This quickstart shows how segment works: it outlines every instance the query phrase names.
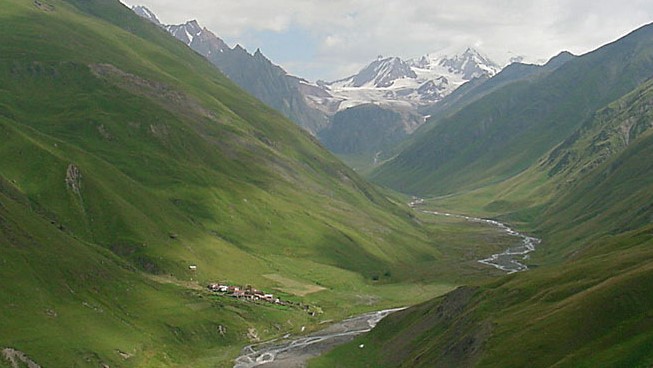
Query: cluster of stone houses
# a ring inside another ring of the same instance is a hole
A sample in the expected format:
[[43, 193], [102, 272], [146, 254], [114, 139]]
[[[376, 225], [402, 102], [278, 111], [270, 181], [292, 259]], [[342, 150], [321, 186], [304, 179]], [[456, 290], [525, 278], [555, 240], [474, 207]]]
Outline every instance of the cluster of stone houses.
[[213, 283], [208, 285], [208, 289], [214, 292], [219, 293], [236, 298], [241, 299], [255, 301], [263, 301], [276, 304], [285, 305], [286, 303], [277, 298], [272, 294], [264, 292], [248, 286], [244, 288], [237, 286], [222, 284], [217, 284]]

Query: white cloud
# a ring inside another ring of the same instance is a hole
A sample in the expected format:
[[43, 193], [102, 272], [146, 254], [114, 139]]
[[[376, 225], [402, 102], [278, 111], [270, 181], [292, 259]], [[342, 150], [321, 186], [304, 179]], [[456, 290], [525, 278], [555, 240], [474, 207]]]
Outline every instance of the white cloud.
[[[206, 0], [122, 0], [129, 5], [144, 4], [155, 12], [164, 23], [179, 23], [189, 19], [197, 19], [202, 24], [227, 40], [238, 41], [246, 36], [248, 42], [257, 42], [251, 35], [261, 31], [282, 32], [292, 26], [310, 32], [319, 43], [311, 46], [317, 52], [304, 68], [295, 60], [272, 60], [280, 63], [294, 73], [314, 79], [318, 78], [331, 79], [343, 76], [343, 72], [353, 72], [380, 54], [412, 57], [445, 49], [458, 49], [475, 45], [501, 63], [516, 55], [524, 55], [531, 60], [546, 59], [565, 49], [577, 54], [589, 51], [615, 39], [640, 26], [653, 20], [653, 9], [648, 0], [468, 0], [462, 1], [420, 0]], [[265, 49], [265, 45], [248, 44], [250, 48], [260, 47]]]

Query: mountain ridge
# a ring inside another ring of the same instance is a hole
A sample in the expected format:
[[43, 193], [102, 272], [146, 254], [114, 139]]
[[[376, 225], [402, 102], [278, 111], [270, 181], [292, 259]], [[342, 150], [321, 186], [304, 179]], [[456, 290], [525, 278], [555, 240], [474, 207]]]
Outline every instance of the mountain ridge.
[[438, 102], [464, 83], [477, 78], [489, 78], [499, 72], [501, 68], [491, 60], [472, 48], [468, 48], [452, 57], [442, 54], [428, 54], [418, 58], [403, 60], [398, 57], [385, 57], [381, 56], [360, 70], [357, 74], [331, 82], [320, 81], [316, 84], [332, 97], [327, 99], [308, 96], [316, 105], [336, 104], [338, 109], [332, 113], [362, 104], [375, 103], [382, 107], [398, 109], [412, 109]]
[[177, 25], [164, 25], [160, 23], [152, 11], [142, 6], [135, 6], [131, 9], [137, 14], [164, 29], [191, 48], [207, 58], [232, 80], [241, 87], [271, 107], [279, 111], [287, 117], [313, 134], [329, 124], [328, 118], [319, 110], [308, 105], [302, 92], [301, 87], [302, 80], [289, 74], [279, 66], [274, 64], [257, 49], [252, 55], [238, 44], [231, 48], [219, 37], [205, 27], [201, 27], [197, 21], [193, 20]]
[[[401, 191], [426, 194], [445, 194], [463, 187], [471, 189], [503, 180], [524, 170], [547, 151], [555, 146], [569, 135], [595, 110], [620, 97], [651, 76], [649, 70], [652, 62], [650, 58], [651, 47], [646, 43], [646, 35], [653, 31], [653, 27], [649, 25], [636, 30], [619, 40], [579, 57], [574, 58], [558, 66], [550, 73], [512, 82], [486, 95], [448, 116], [438, 121], [437, 125], [418, 138], [393, 160], [387, 163], [372, 175], [373, 180]], [[630, 60], [624, 60], [625, 55], [632, 55]]]

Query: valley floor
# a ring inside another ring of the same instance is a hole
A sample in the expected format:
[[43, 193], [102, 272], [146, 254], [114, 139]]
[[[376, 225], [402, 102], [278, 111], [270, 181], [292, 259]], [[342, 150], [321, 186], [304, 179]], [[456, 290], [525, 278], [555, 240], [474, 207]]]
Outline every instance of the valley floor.
[[[305, 335], [292, 336], [288, 335], [262, 343], [247, 346], [241, 351], [241, 355], [235, 360], [234, 368], [245, 368], [260, 367], [273, 368], [277, 367], [292, 368], [307, 367], [308, 361], [352, 340], [357, 336], [365, 334], [375, 327], [377, 323], [390, 314], [407, 308], [394, 308], [373, 312], [365, 313], [330, 324], [327, 328]], [[502, 238], [502, 243], [509, 248], [489, 256], [484, 255], [476, 260], [481, 266], [478, 271], [497, 276], [529, 270], [527, 266], [521, 263], [526, 259], [528, 254], [535, 251], [535, 245], [539, 243], [539, 239], [522, 234], [497, 221], [455, 214], [426, 210], [420, 207], [425, 204], [423, 200], [415, 200], [410, 203], [411, 208], [420, 213], [431, 217], [435, 223], [456, 221], [460, 226], [468, 226], [477, 230], [479, 224], [489, 233], [508, 235], [508, 238]], [[461, 238], [466, 238], [465, 231], [461, 231]], [[420, 301], [416, 299], [408, 303], [413, 304]], [[363, 350], [366, 346], [362, 344], [358, 347]], [[503, 271], [497, 275], [496, 270]], [[493, 247], [492, 243], [486, 246]]]

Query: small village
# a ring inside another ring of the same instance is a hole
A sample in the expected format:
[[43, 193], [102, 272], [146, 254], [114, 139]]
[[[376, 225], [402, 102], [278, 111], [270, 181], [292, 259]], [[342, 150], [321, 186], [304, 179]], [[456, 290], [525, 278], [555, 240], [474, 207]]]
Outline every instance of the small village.
[[211, 291], [227, 297], [232, 297], [243, 301], [268, 303], [276, 305], [298, 308], [303, 310], [313, 317], [323, 313], [320, 307], [314, 306], [310, 306], [300, 302], [286, 301], [274, 296], [274, 294], [264, 292], [249, 285], [243, 288], [238, 286], [230, 285], [223, 283], [211, 283], [206, 287]]
[[267, 293], [248, 285], [244, 287], [236, 286], [225, 283], [212, 283], [207, 285], [207, 289], [222, 296], [235, 298], [242, 301], [258, 303], [269, 303], [275, 305], [301, 309], [313, 317], [320, 315], [324, 312], [322, 310], [319, 306], [313, 305], [308, 305], [301, 302], [297, 302], [286, 300], [282, 300], [271, 293]]
[[289, 305], [293, 303], [283, 301], [273, 295], [254, 288], [249, 285], [243, 288], [238, 286], [229, 285], [220, 283], [212, 283], [207, 286], [208, 289], [214, 292], [223, 294], [224, 295], [240, 299], [252, 301], [262, 301], [279, 305]]

